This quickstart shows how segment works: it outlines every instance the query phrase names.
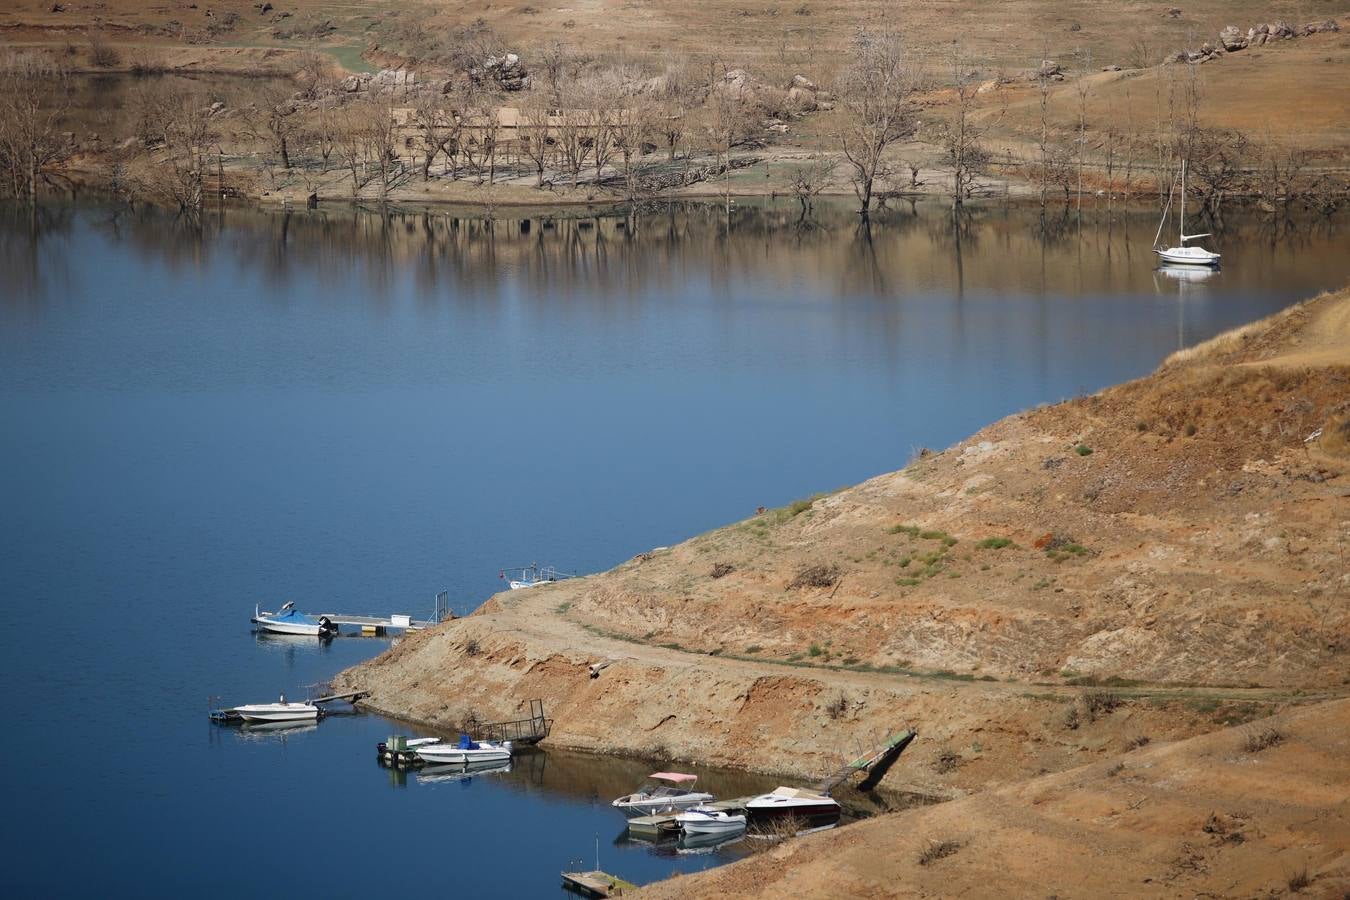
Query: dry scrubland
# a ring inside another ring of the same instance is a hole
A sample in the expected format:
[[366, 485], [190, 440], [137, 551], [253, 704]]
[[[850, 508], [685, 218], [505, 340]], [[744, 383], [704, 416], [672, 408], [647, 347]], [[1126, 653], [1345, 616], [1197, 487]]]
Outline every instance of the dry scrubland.
[[[853, 193], [852, 172], [841, 160], [841, 137], [857, 117], [847, 104], [856, 28], [893, 29], [904, 41], [906, 74], [919, 84], [906, 114], [882, 153], [874, 191], [968, 195], [1018, 193], [1045, 182], [1057, 198], [1082, 191], [1148, 195], [1181, 154], [1192, 157], [1197, 200], [1249, 193], [1272, 203], [1297, 195], [1326, 212], [1345, 194], [1350, 38], [1342, 33], [1309, 34], [1205, 60], [1197, 77], [1184, 65], [1158, 65], [1166, 56], [1214, 42], [1223, 27], [1346, 20], [1338, 2], [1204, 2], [1174, 8], [1162, 4], [886, 2], [722, 2], [396, 3], [242, 2], [147, 4], [125, 0], [56, 3], [27, 0], [0, 9], [0, 49], [41, 53], [51, 63], [81, 74], [176, 73], [192, 80], [77, 97], [45, 140], [43, 174], [111, 184], [128, 199], [198, 205], [222, 193], [263, 199], [439, 200], [478, 203], [572, 202], [702, 194]], [[410, 147], [377, 125], [391, 106], [421, 103], [401, 87], [352, 92], [337, 87], [347, 72], [383, 66], [417, 71], [426, 102], [446, 109], [573, 108], [651, 100], [652, 122], [615, 138], [637, 153], [642, 185], [617, 154], [582, 183], [556, 157], [541, 173], [503, 148], [501, 160], [444, 133], [419, 135]], [[520, 54], [522, 68], [509, 78], [466, 83], [465, 75], [510, 50]], [[1062, 67], [1042, 92], [1029, 76], [1047, 57]], [[756, 161], [755, 171], [724, 174], [727, 157]], [[694, 166], [662, 164], [666, 140]], [[188, 171], [201, 185], [190, 191], [171, 184]], [[653, 125], [663, 119], [682, 123], [672, 138]], [[1183, 97], [1193, 79], [1200, 90], [1193, 111]], [[1213, 132], [1198, 151], [1191, 148], [1196, 128]], [[527, 90], [507, 89], [520, 73], [529, 75]], [[954, 149], [952, 135], [969, 125], [966, 143]], [[716, 99], [735, 92], [737, 102], [721, 110]], [[812, 89], [790, 96], [794, 76]], [[206, 121], [184, 121], [210, 105]]]
[[[644, 554], [602, 575], [498, 595], [472, 616], [409, 637], [384, 655], [342, 674], [341, 684], [371, 690], [371, 707], [436, 725], [511, 717], [542, 696], [556, 720], [553, 742], [578, 748], [725, 764], [808, 777], [827, 772], [858, 745], [907, 723], [922, 734], [882, 787], [940, 799], [967, 798], [790, 843], [756, 860], [657, 889], [695, 896], [750, 890], [863, 895], [981, 890], [991, 882], [1019, 894], [1035, 882], [1073, 893], [1250, 892], [1278, 888], [1303, 864], [1321, 887], [1344, 880], [1347, 702], [1350, 649], [1350, 290], [1315, 299], [1168, 359], [1154, 375], [1100, 393], [1009, 417], [945, 451], [923, 454], [903, 470]], [[962, 849], [917, 870], [927, 843], [949, 840]], [[1279, 744], [1245, 751], [1243, 741], [1274, 728]], [[592, 679], [588, 665], [609, 663]]]

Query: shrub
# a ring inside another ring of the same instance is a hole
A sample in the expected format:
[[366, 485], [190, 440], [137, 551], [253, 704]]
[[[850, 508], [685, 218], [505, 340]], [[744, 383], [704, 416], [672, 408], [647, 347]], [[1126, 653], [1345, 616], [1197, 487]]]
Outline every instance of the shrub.
[[1093, 449], [1087, 445], [1079, 444], [1073, 449], [1080, 457], [1084, 457], [1093, 453]]
[[744, 652], [747, 654], [756, 654], [761, 652], [763, 648], [759, 645], [751, 645], [746, 647]]
[[1248, 753], [1257, 753], [1283, 742], [1284, 735], [1276, 728], [1269, 727], [1261, 730], [1254, 730], [1247, 733], [1243, 741], [1243, 750]]
[[949, 773], [959, 767], [963, 761], [960, 755], [949, 748], [943, 748], [939, 753], [934, 763], [934, 768], [938, 773], [943, 774]]
[[1128, 741], [1126, 745], [1127, 750], [1135, 750], [1148, 744], [1151, 740], [1148, 735], [1139, 735]]
[[818, 644], [812, 644], [808, 650], [808, 655], [814, 658], [823, 655], [824, 651]]
[[1001, 549], [1009, 546], [1014, 543], [1010, 538], [1004, 537], [988, 537], [976, 543], [977, 549]]
[[1305, 865], [1302, 869], [1290, 875], [1287, 881], [1287, 885], [1290, 891], [1296, 893], [1301, 891], [1310, 885], [1311, 879]]
[[821, 588], [832, 587], [840, 580], [841, 574], [839, 567], [833, 564], [828, 565], [816, 564], [802, 568], [788, 585], [788, 589], [815, 588]]
[[934, 841], [930, 840], [917, 859], [919, 865], [925, 866], [956, 853], [962, 847], [958, 841], [950, 840]]
[[714, 564], [709, 575], [713, 579], [719, 579], [735, 571], [735, 567], [732, 564], [724, 562], [719, 562]]
[[1107, 769], [1105, 773], [1106, 777], [1114, 777], [1124, 770], [1125, 766], [1123, 762], [1117, 762]]
[[812, 508], [814, 500], [810, 499], [799, 499], [791, 503], [788, 507], [788, 511], [789, 517], [794, 517]]
[[846, 698], [841, 693], [825, 707], [827, 713], [831, 719], [839, 719], [847, 709], [848, 704]]
[[1066, 711], [1064, 716], [1063, 723], [1066, 728], [1070, 730], [1076, 730], [1080, 724], [1080, 714], [1077, 704], [1071, 704]]
[[1082, 698], [1084, 708], [1088, 716], [1089, 721], [1094, 721], [1098, 718], [1109, 713], [1121, 705], [1123, 701], [1119, 695], [1113, 692], [1100, 690], [1086, 692]]
[[918, 526], [902, 524], [898, 524], [889, 528], [888, 533], [893, 534], [899, 534], [903, 533], [913, 537], [917, 537], [921, 531]]
[[471, 639], [465, 644], [464, 649], [465, 655], [472, 657], [480, 655], [481, 651], [479, 643], [475, 640]]

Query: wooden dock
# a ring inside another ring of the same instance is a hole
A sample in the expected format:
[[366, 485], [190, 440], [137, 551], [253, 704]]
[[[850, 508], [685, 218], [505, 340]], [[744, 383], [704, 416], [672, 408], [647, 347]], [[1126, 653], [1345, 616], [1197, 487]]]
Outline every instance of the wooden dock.
[[638, 890], [638, 886], [616, 876], [597, 870], [585, 872], [563, 872], [561, 876], [564, 887], [589, 897], [603, 898], [621, 896], [626, 892]]
[[332, 613], [322, 613], [321, 616], [340, 626], [360, 627], [362, 634], [385, 635], [389, 630], [418, 631], [431, 627], [438, 623], [427, 620], [414, 620], [409, 616], [392, 615], [383, 617]]
[[672, 833], [679, 830], [675, 812], [647, 816], [635, 817], [627, 819], [627, 828], [631, 834], [650, 837], [659, 835], [663, 833]]

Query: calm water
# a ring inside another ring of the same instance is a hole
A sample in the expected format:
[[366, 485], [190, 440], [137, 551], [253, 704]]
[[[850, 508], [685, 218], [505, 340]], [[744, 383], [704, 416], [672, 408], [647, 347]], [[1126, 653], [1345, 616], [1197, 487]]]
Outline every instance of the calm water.
[[[65, 206], [0, 213], [0, 604], [0, 669], [7, 691], [0, 882], [4, 894], [139, 895], [262, 893], [551, 893], [569, 860], [589, 859], [641, 882], [735, 858], [739, 849], [698, 856], [616, 842], [624, 823], [605, 804], [637, 783], [649, 764], [551, 752], [523, 758], [509, 774], [404, 783], [374, 765], [373, 743], [399, 727], [375, 716], [350, 715], [284, 734], [212, 728], [204, 716], [211, 694], [236, 703], [294, 694], [384, 647], [383, 641], [344, 638], [329, 645], [254, 637], [247, 620], [255, 604], [425, 614], [443, 587], [463, 613], [499, 587], [498, 569], [535, 561], [591, 572], [769, 506], [900, 467], [918, 446], [943, 447], [1007, 413], [1147, 373], [1169, 352], [1347, 280], [1344, 233], [1326, 222], [1274, 228], [1234, 213], [1217, 244], [1229, 265], [1202, 283], [1152, 271], [1153, 214], [1039, 221], [1034, 213], [988, 208], [956, 224], [943, 209], [896, 211], [862, 236], [845, 211], [827, 208], [815, 227], [799, 227], [792, 204], [742, 205], [727, 224], [713, 208], [658, 209], [637, 218], [554, 219], [516, 212], [491, 223], [435, 212], [266, 214], [231, 210], [194, 228], [168, 215]], [[727, 794], [772, 787], [773, 781], [709, 772], [708, 785]]]

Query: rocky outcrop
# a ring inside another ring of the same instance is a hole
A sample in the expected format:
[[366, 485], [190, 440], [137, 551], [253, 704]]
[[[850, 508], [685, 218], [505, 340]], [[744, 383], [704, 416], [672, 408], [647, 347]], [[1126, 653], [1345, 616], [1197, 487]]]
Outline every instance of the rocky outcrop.
[[1219, 35], [1219, 43], [1226, 51], [1231, 52], [1244, 49], [1248, 46], [1248, 40], [1237, 26], [1229, 25], [1222, 30]]
[[518, 54], [509, 52], [499, 56], [491, 56], [485, 61], [480, 69], [473, 70], [470, 74], [478, 81], [490, 80], [503, 90], [509, 92], [517, 92], [525, 89], [529, 82], [529, 75]]
[[1047, 59], [1043, 59], [1039, 67], [1033, 76], [1033, 80], [1046, 80], [1063, 81], [1065, 76], [1063, 66], [1055, 60]]

